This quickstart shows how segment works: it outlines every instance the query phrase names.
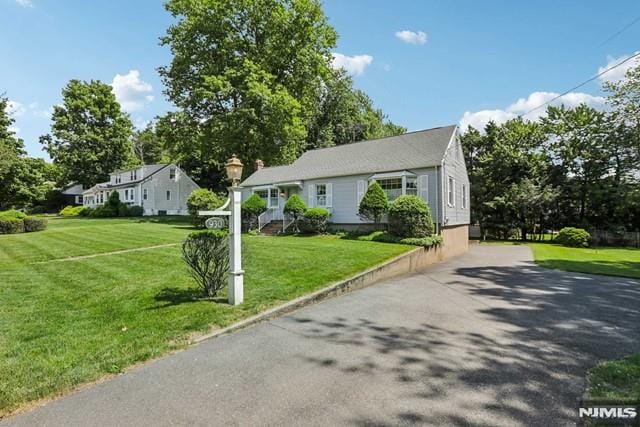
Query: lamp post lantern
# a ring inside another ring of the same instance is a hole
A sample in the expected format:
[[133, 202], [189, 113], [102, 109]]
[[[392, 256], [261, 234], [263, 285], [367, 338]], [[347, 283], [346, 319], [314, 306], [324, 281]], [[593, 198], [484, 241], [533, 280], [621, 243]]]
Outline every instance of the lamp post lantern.
[[231, 305], [237, 305], [243, 303], [243, 283], [244, 271], [242, 270], [241, 255], [241, 192], [238, 186], [242, 176], [243, 163], [234, 155], [226, 162], [225, 167], [228, 179], [231, 181], [231, 185], [228, 189], [230, 206], [229, 235], [230, 243], [229, 248], [230, 264], [228, 294], [228, 300]]

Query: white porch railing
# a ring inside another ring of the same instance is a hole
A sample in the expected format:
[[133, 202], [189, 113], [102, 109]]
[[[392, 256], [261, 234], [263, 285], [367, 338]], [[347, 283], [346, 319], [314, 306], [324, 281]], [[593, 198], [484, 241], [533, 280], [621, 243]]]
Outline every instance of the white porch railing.
[[283, 207], [270, 207], [258, 217], [258, 232], [260, 232], [265, 226], [273, 221], [284, 220]]
[[292, 216], [288, 215], [283, 215], [283, 227], [282, 232], [285, 233], [288, 227], [294, 222], [294, 218]]

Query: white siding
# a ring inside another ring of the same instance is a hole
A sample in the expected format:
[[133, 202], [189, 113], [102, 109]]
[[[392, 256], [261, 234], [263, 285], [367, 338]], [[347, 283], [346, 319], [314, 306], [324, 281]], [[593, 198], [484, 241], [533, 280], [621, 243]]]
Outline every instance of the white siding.
[[[445, 220], [445, 225], [469, 224], [470, 220], [470, 214], [469, 197], [470, 187], [461, 144], [459, 139], [456, 134], [456, 139], [452, 143], [445, 156], [443, 175], [443, 188]], [[450, 206], [447, 202], [447, 181], [449, 176], [453, 177], [455, 188], [455, 201], [454, 206]], [[462, 199], [463, 195], [462, 187], [464, 184], [466, 188], [466, 207], [463, 207]]]
[[[157, 172], [148, 180], [141, 184], [140, 188], [136, 190], [136, 201], [140, 200], [146, 215], [157, 215], [159, 211], [165, 211], [170, 215], [188, 215], [186, 201], [191, 192], [199, 187], [182, 171], [174, 165], [170, 165]], [[169, 176], [171, 167], [176, 169], [176, 179], [170, 179]], [[142, 200], [142, 195], [145, 189], [147, 190], [148, 200]], [[171, 200], [167, 200], [166, 192], [171, 191]]]

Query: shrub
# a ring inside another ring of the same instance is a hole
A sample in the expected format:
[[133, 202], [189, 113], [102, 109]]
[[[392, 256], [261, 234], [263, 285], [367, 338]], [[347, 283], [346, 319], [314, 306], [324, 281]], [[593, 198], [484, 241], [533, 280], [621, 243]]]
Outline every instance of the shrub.
[[122, 203], [118, 205], [117, 212], [117, 216], [120, 217], [127, 217], [129, 214], [129, 209], [127, 205], [123, 203]]
[[425, 237], [429, 236], [433, 233], [434, 227], [429, 208], [427, 204], [419, 196], [405, 195], [397, 198], [391, 205], [389, 209], [389, 228], [392, 233], [401, 237]]
[[376, 231], [372, 233], [363, 235], [352, 235], [353, 237], [347, 235], [348, 238], [365, 241], [371, 241], [389, 243], [397, 243], [418, 246], [429, 247], [436, 246], [442, 243], [442, 236], [433, 235], [425, 237], [416, 238], [414, 237], [404, 238], [382, 231]]
[[591, 236], [587, 231], [581, 228], [570, 227], [566, 227], [561, 229], [555, 239], [555, 241], [565, 246], [570, 247], [588, 247]]
[[24, 227], [24, 232], [30, 232], [41, 231], [47, 228], [48, 222], [46, 218], [42, 218], [38, 217], [29, 216], [23, 219]]
[[192, 220], [195, 226], [203, 227], [207, 217], [201, 217], [197, 215], [197, 212], [201, 210], [215, 210], [224, 204], [224, 199], [212, 191], [203, 188], [192, 191], [187, 200], [188, 213], [192, 216]]
[[327, 223], [330, 216], [329, 211], [323, 208], [311, 208], [306, 210], [303, 216], [300, 221], [300, 231], [304, 233], [315, 233], [313, 234], [325, 233], [327, 229]]
[[128, 216], [134, 217], [138, 217], [143, 216], [144, 212], [144, 211], [143, 207], [137, 205], [133, 205], [128, 207]]
[[83, 213], [87, 208], [83, 206], [67, 206], [60, 211], [59, 211], [58, 215], [63, 216], [78, 216], [83, 214]]
[[79, 212], [79, 216], [86, 217], [90, 217], [93, 210], [93, 209], [89, 207], [83, 207]]
[[92, 210], [89, 214], [90, 217], [99, 218], [116, 217], [118, 211], [113, 209], [109, 204], [105, 204], [99, 206]]
[[368, 221], [373, 221], [377, 228], [383, 216], [388, 210], [389, 205], [387, 195], [379, 184], [374, 181], [368, 188], [359, 206], [359, 216]]
[[10, 210], [0, 212], [0, 218], [23, 219], [27, 217], [26, 213], [16, 210], [12, 209]]
[[119, 198], [119, 192], [114, 190], [110, 194], [107, 200], [107, 201], [106, 205], [110, 207], [113, 212], [118, 212], [121, 202]]
[[215, 297], [227, 282], [227, 272], [229, 268], [229, 253], [228, 232], [220, 230], [208, 230], [191, 233], [182, 244], [182, 258], [188, 266], [191, 275], [201, 287], [205, 296], [210, 298]]
[[241, 207], [243, 216], [247, 222], [249, 230], [257, 228], [258, 218], [262, 213], [266, 211], [267, 207], [267, 203], [254, 192], [248, 199], [243, 202]]
[[293, 224], [294, 232], [299, 232], [298, 222], [307, 209], [307, 207], [303, 199], [299, 195], [295, 194], [290, 196], [285, 205], [283, 211], [286, 214], [293, 216]]
[[8, 217], [10, 216], [0, 216], [0, 234], [9, 234], [20, 233], [24, 232], [24, 223], [23, 219]]

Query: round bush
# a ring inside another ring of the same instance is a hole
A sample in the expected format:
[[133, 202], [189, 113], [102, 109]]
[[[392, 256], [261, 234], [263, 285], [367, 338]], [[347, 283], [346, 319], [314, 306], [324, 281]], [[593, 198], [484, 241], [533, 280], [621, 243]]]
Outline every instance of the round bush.
[[243, 216], [245, 220], [248, 224], [248, 228], [251, 229], [257, 228], [258, 217], [267, 210], [267, 206], [266, 202], [255, 193], [242, 203], [241, 207]]
[[0, 216], [0, 234], [9, 234], [20, 233], [24, 232], [24, 220], [18, 218], [4, 217]]
[[299, 231], [299, 227], [298, 223], [300, 219], [307, 209], [307, 206], [302, 198], [298, 194], [293, 194], [287, 200], [283, 209], [284, 213], [292, 216], [294, 220], [293, 223], [293, 229], [295, 232]]
[[587, 231], [581, 228], [570, 227], [566, 227], [561, 229], [555, 239], [555, 241], [565, 246], [570, 247], [588, 247], [591, 236]]
[[101, 205], [92, 210], [89, 215], [91, 217], [98, 218], [102, 218], [113, 217], [117, 216], [117, 210], [114, 210], [110, 205], [106, 204], [105, 205]]
[[430, 211], [428, 206], [419, 196], [405, 195], [397, 198], [391, 205], [389, 209], [389, 229], [391, 233], [401, 237], [426, 237], [433, 234], [434, 227]]
[[315, 234], [324, 233], [327, 231], [327, 225], [330, 214], [326, 209], [322, 208], [311, 208], [306, 210], [303, 216], [300, 221], [299, 227], [301, 232], [306, 233], [311, 233]]
[[24, 225], [24, 232], [32, 232], [41, 231], [47, 228], [48, 222], [46, 218], [42, 218], [38, 217], [29, 216], [23, 219]]
[[203, 210], [215, 210], [224, 204], [224, 199], [212, 191], [202, 188], [192, 191], [187, 200], [187, 205], [188, 211], [192, 218], [193, 224], [203, 228], [206, 218], [197, 215], [198, 211]]
[[116, 216], [123, 217], [127, 217], [129, 214], [129, 210], [127, 205], [123, 203], [117, 207], [118, 215]]

